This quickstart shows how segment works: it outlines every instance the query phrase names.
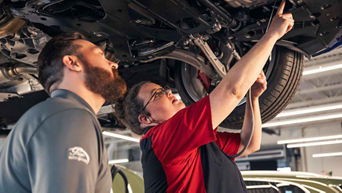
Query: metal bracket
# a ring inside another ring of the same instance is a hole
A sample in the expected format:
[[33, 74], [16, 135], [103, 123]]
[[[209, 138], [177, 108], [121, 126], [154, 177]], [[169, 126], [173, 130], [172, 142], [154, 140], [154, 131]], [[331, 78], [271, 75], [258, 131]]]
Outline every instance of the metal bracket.
[[226, 75], [227, 71], [226, 67], [220, 61], [215, 55], [212, 50], [207, 43], [207, 42], [204, 41], [202, 36], [196, 37], [193, 36], [193, 35], [189, 35], [190, 39], [194, 42], [195, 45], [199, 47], [212, 65], [217, 73], [222, 78]]

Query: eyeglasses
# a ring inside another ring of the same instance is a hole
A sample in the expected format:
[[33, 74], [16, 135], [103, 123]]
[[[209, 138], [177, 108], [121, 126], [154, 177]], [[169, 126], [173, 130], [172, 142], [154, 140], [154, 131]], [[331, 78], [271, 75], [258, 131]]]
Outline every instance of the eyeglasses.
[[168, 97], [171, 92], [171, 90], [168, 86], [164, 86], [166, 87], [156, 89], [155, 91], [147, 102], [144, 106], [142, 110], [142, 112], [144, 112], [148, 104], [153, 101], [157, 100], [163, 96], [165, 93], [166, 97], [167, 95]]

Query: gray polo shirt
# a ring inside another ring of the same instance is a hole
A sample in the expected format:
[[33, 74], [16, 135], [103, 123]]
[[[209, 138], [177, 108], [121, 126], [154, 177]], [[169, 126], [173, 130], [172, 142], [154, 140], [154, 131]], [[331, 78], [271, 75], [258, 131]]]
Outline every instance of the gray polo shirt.
[[0, 150], [0, 193], [29, 193], [31, 192], [40, 193], [109, 193], [111, 188], [111, 179], [107, 156], [101, 131], [100, 125], [91, 107], [82, 99], [78, 95], [66, 90], [55, 90], [50, 98], [36, 105], [29, 110], [22, 116], [13, 129]]

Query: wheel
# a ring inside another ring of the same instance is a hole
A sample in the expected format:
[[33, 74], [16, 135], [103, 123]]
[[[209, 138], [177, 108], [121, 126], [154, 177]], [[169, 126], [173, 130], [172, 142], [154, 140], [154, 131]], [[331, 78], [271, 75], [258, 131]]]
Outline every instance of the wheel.
[[[303, 55], [299, 53], [283, 47], [275, 47], [272, 52], [271, 61], [266, 63], [264, 70], [267, 79], [268, 85], [267, 89], [259, 99], [262, 119], [263, 123], [272, 119], [285, 108], [292, 97], [295, 93], [301, 78], [303, 67]], [[184, 103], [188, 105], [200, 99], [208, 94], [208, 82], [199, 71], [187, 63], [179, 63], [176, 70], [175, 79], [176, 88]], [[233, 129], [240, 129], [242, 125], [244, 116], [245, 106], [245, 98], [238, 105], [235, 109], [220, 125], [221, 127]]]

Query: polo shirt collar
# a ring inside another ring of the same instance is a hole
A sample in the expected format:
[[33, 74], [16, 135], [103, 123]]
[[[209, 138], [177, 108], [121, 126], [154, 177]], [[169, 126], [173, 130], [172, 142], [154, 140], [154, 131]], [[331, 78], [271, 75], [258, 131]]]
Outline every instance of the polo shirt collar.
[[88, 109], [95, 114], [95, 113], [91, 106], [84, 100], [78, 95], [68, 90], [62, 89], [56, 89], [58, 90], [54, 90], [51, 94], [51, 96], [52, 98], [57, 97], [66, 98], [71, 99], [81, 104], [87, 108]]

